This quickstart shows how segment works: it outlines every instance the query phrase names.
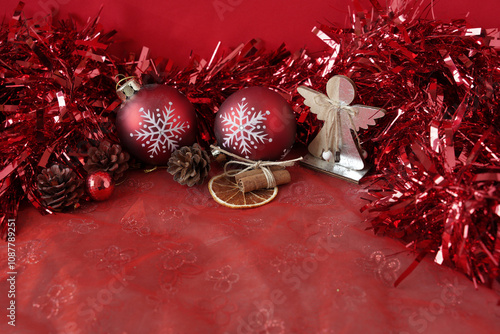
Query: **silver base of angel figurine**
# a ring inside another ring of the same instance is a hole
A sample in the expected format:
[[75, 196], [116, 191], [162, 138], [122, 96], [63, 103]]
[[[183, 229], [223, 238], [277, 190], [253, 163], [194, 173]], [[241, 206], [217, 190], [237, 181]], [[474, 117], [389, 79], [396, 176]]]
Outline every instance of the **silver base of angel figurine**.
[[344, 166], [318, 158], [310, 154], [306, 154], [300, 162], [304, 166], [330, 175], [336, 177], [358, 184], [362, 178], [369, 171], [370, 167], [365, 165], [365, 168], [361, 170], [354, 170]]

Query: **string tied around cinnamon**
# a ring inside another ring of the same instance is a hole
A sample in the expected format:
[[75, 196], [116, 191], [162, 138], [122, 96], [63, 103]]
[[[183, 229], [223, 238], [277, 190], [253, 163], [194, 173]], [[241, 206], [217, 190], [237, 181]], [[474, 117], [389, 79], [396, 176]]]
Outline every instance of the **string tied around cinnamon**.
[[[295, 162], [302, 160], [302, 157], [294, 159], [282, 161], [266, 161], [260, 160], [256, 161], [248, 159], [242, 157], [227, 151], [217, 146], [211, 145], [212, 152], [218, 151], [226, 155], [235, 159], [227, 162], [224, 166], [224, 175], [228, 177], [233, 177], [251, 170], [261, 169], [266, 179], [267, 183], [267, 188], [272, 188], [276, 187], [276, 180], [270, 168], [274, 166], [283, 167], [293, 166]], [[246, 167], [242, 169], [237, 169], [231, 170], [227, 169], [232, 165], [237, 165]]]

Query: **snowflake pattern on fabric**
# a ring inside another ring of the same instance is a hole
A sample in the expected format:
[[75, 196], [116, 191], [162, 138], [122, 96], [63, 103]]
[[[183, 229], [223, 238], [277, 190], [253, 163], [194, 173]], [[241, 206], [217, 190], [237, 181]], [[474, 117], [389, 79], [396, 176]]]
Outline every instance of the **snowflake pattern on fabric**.
[[256, 112], [254, 107], [249, 108], [245, 98], [243, 98], [236, 109], [231, 107], [231, 113], [221, 114], [220, 116], [223, 126], [222, 131], [224, 134], [224, 146], [227, 148], [232, 148], [240, 151], [247, 159], [252, 152], [251, 151], [258, 148], [257, 144], [262, 144], [267, 141], [272, 142], [272, 138], [267, 137], [265, 121], [267, 120], [266, 116], [270, 115], [270, 111], [260, 111]]
[[189, 122], [181, 122], [181, 116], [176, 115], [174, 112], [173, 103], [169, 101], [169, 105], [164, 107], [164, 110], [156, 109], [156, 114], [148, 109], [140, 108], [139, 111], [143, 120], [144, 121], [138, 123], [142, 128], [134, 133], [130, 133], [130, 137], [136, 137], [136, 140], [143, 142], [142, 147], [148, 146], [148, 152], [151, 158], [161, 153], [167, 153], [167, 149], [171, 152], [175, 151], [179, 146], [179, 141], [182, 140], [181, 136], [190, 126]]

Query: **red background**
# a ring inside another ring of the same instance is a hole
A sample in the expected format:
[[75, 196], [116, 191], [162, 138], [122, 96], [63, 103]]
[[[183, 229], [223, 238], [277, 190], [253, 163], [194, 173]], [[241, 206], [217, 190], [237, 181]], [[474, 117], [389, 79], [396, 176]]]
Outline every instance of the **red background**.
[[[89, 18], [96, 15], [102, 4], [101, 22], [107, 31], [115, 28], [118, 32], [112, 52], [119, 56], [123, 56], [129, 52], [140, 53], [142, 46], [150, 47], [152, 56], [170, 58], [178, 65], [184, 65], [192, 51], [208, 60], [220, 40], [224, 49], [234, 47], [253, 38], [262, 38], [267, 48], [275, 48], [284, 41], [292, 51], [305, 46], [311, 51], [322, 50], [323, 44], [309, 31], [319, 23], [336, 23], [344, 27], [348, 19], [348, 8], [352, 6], [352, 0], [310, 0], [306, 1], [294, 0], [211, 0], [199, 1], [173, 0], [168, 1], [154, 0], [67, 0], [42, 0], [34, 1], [26, 0], [25, 13], [29, 16], [40, 17], [46, 15], [50, 12], [64, 19], [69, 14], [82, 24]], [[436, 19], [466, 18], [473, 27], [499, 28], [498, 12], [500, 11], [500, 0], [434, 0], [434, 14]], [[5, 17], [10, 18], [19, 0], [2, 0], [2, 7]], [[371, 8], [368, 0], [358, 0], [366, 8]], [[216, 4], [221, 5], [220, 9], [216, 10]], [[393, 4], [402, 0], [395, 0]]]

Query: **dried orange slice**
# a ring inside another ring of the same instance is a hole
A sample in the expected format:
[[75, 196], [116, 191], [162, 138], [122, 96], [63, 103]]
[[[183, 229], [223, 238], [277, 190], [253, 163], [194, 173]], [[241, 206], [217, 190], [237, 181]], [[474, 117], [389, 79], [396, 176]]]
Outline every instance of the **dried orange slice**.
[[274, 199], [278, 192], [277, 186], [272, 189], [261, 189], [246, 193], [242, 192], [235, 182], [234, 177], [230, 178], [227, 177], [223, 174], [211, 178], [208, 184], [209, 191], [215, 201], [222, 205], [232, 208], [239, 209], [254, 208], [268, 203]]

